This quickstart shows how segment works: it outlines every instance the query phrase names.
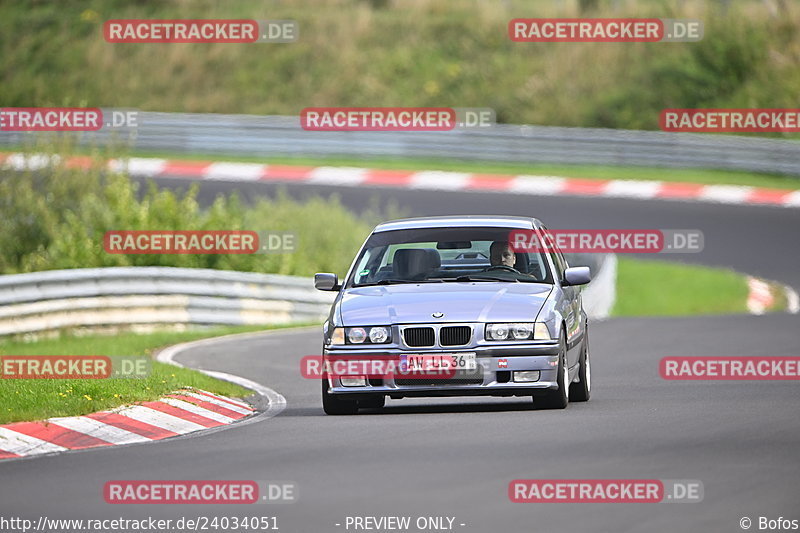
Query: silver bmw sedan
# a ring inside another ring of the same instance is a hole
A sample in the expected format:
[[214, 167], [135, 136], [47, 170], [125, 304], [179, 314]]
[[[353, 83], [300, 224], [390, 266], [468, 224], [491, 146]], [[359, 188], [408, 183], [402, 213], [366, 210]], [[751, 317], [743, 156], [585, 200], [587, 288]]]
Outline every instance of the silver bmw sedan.
[[327, 415], [357, 414], [359, 408], [382, 408], [388, 398], [479, 395], [532, 397], [535, 406], [551, 409], [565, 408], [570, 401], [586, 401], [590, 398], [591, 380], [587, 320], [582, 304], [580, 285], [590, 282], [589, 267], [570, 267], [559, 250], [551, 246], [519, 247], [525, 235], [545, 244], [547, 229], [535, 218], [496, 216], [454, 216], [404, 219], [382, 223], [376, 227], [361, 248], [342, 282], [334, 273], [315, 274], [316, 289], [338, 292], [323, 328], [323, 358], [322, 401]]

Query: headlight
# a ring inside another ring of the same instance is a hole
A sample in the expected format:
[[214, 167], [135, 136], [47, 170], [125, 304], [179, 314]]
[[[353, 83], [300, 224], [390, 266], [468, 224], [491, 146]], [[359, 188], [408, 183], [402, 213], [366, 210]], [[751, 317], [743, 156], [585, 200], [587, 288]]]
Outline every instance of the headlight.
[[539, 322], [535, 323], [501, 323], [487, 324], [485, 331], [485, 339], [489, 341], [520, 340], [550, 340], [550, 335], [545, 323]]
[[488, 324], [486, 328], [486, 340], [504, 340], [508, 339], [509, 331], [508, 324]]
[[388, 328], [384, 327], [374, 327], [370, 328], [369, 335], [370, 342], [378, 344], [387, 342], [389, 338], [389, 332]]
[[355, 328], [348, 328], [347, 333], [347, 338], [349, 343], [356, 344], [361, 344], [365, 341], [367, 337], [367, 331], [363, 328], [357, 327]]
[[513, 324], [511, 329], [513, 340], [523, 340], [530, 339], [533, 332], [533, 328], [532, 324], [526, 323]]
[[332, 332], [329, 344], [334, 345], [357, 344], [361, 345], [366, 344], [383, 344], [391, 342], [391, 329], [386, 326], [375, 326], [373, 327], [358, 327], [336, 328]]

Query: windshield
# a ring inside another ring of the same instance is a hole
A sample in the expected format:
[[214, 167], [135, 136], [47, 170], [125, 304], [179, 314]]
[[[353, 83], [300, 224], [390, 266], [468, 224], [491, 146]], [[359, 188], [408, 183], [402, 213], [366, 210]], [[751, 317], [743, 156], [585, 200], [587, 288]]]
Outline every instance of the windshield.
[[391, 231], [375, 233], [370, 236], [359, 256], [347, 287], [409, 283], [434, 283], [475, 281], [496, 282], [535, 282], [553, 284], [553, 279], [545, 257], [541, 252], [515, 252], [507, 245], [511, 228], [493, 227], [472, 227], [468, 228], [427, 228]]

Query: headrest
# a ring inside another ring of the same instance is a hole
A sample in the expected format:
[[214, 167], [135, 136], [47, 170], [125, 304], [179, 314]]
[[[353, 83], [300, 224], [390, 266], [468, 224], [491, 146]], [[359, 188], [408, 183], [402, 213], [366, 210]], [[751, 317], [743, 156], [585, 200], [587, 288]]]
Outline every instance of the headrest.
[[441, 259], [439, 253], [433, 249], [399, 249], [394, 252], [393, 265], [394, 274], [400, 278], [406, 279], [423, 278], [441, 266]]

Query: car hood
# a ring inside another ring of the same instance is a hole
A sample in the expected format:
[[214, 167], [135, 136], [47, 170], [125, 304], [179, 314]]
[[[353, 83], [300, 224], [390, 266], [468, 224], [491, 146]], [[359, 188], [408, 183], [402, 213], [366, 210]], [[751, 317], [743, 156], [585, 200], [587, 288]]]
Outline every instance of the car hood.
[[[340, 302], [340, 309], [343, 325], [348, 326], [444, 322], [471, 322], [534, 321], [552, 289], [552, 285], [532, 283], [457, 282], [451, 283], [408, 284], [352, 288], [345, 291]], [[444, 313], [443, 317], [435, 319], [432, 313]]]

